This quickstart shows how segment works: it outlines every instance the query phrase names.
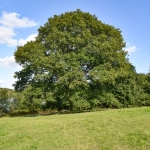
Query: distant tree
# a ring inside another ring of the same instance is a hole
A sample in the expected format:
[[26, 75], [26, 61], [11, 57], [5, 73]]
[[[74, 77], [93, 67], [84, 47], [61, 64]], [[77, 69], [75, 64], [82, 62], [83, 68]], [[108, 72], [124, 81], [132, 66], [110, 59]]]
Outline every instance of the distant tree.
[[142, 102], [141, 100], [141, 104], [145, 106], [150, 106], [150, 73], [144, 74], [140, 73], [142, 74], [137, 74], [138, 80], [138, 85], [141, 87], [144, 92], [145, 98]]
[[0, 88], [0, 116], [3, 112], [7, 113], [6, 112], [10, 111], [11, 107], [13, 107], [13, 102], [12, 104], [13, 99], [12, 94], [13, 96], [13, 90], [5, 88]]
[[146, 78], [145, 76], [146, 81], [145, 88], [144, 88], [146, 93], [149, 94], [150, 94], [150, 73], [146, 74]]
[[[32, 103], [34, 98], [45, 102], [49, 106], [58, 108], [58, 110], [65, 109], [69, 109], [73, 111], [80, 111], [84, 109], [88, 109], [94, 107], [122, 107], [126, 102], [128, 106], [133, 103], [135, 92], [132, 94], [132, 85], [135, 80], [135, 68], [131, 65], [126, 57], [127, 53], [124, 50], [125, 44], [120, 29], [114, 27], [106, 24], [99, 21], [95, 15], [83, 12], [80, 9], [72, 12], [67, 12], [60, 15], [54, 15], [54, 17], [48, 19], [48, 21], [44, 26], [39, 28], [39, 32], [36, 41], [29, 42], [23, 46], [18, 46], [14, 54], [16, 62], [20, 64], [23, 69], [20, 71], [15, 73], [16, 82], [14, 85], [16, 91], [25, 91], [30, 88], [27, 93], [31, 96], [27, 99]], [[31, 92], [34, 91], [41, 91], [39, 92]]]

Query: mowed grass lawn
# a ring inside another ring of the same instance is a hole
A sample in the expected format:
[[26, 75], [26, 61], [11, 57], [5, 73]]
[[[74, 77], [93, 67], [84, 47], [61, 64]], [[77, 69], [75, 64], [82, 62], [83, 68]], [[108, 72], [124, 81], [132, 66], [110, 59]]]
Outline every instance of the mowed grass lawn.
[[8, 117], [0, 118], [0, 150], [150, 150], [150, 107], [143, 107], [140, 108], [117, 109], [93, 112], [82, 113], [72, 114], [62, 114], [45, 116], [27, 117]]

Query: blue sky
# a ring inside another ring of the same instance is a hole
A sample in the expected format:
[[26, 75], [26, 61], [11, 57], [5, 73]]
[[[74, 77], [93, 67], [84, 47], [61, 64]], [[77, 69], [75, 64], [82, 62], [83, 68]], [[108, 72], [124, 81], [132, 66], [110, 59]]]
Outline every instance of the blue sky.
[[97, 15], [98, 19], [105, 23], [121, 29], [124, 40], [127, 44], [126, 49], [129, 53], [129, 59], [131, 63], [135, 66], [138, 73], [148, 73], [150, 64], [150, 18], [149, 20], [150, 12], [150, 0], [73, 0], [75, 1], [67, 0], [18, 0], [0, 0], [0, 87], [11, 88], [14, 81], [13, 75], [15, 71], [19, 71], [21, 68], [20, 66], [14, 63], [14, 59], [13, 55], [17, 45], [22, 45], [29, 41], [34, 39], [38, 32], [37, 29], [42, 26], [46, 23], [48, 18], [56, 14], [58, 15], [67, 11], [73, 11], [77, 9], [81, 9], [82, 11]]

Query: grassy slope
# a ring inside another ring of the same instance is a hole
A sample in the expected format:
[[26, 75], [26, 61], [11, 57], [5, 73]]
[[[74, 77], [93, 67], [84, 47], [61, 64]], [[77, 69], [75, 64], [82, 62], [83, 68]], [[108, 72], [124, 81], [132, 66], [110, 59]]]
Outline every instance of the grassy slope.
[[106, 150], [104, 149], [113, 150], [137, 150], [139, 149], [144, 150], [148, 150], [150, 147], [150, 108], [145, 107], [143, 108], [139, 108], [123, 109], [94, 112], [76, 114], [56, 115], [45, 116], [31, 117], [18, 117], [10, 118], [8, 117], [0, 118], [0, 149], [3, 150], [35, 150], [33, 149], [42, 150]]

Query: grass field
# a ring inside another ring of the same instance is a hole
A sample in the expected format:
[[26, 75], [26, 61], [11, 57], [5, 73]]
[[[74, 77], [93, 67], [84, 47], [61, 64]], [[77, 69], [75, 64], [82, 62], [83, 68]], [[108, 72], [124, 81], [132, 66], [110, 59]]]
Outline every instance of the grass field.
[[84, 113], [72, 114], [64, 114], [44, 116], [28, 117], [8, 117], [0, 118], [0, 150], [150, 150], [150, 107], [144, 107], [142, 108], [135, 108], [111, 110]]

